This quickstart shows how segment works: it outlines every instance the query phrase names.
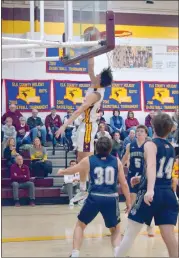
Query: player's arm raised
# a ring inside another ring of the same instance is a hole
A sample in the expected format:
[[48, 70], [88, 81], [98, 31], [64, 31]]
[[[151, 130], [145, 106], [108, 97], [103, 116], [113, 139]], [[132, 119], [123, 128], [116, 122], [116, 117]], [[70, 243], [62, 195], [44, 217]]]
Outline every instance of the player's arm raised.
[[124, 165], [128, 162], [130, 155], [130, 144], [127, 144], [126, 149], [126, 151], [121, 161], [123, 166], [126, 166]]
[[131, 208], [131, 201], [129, 189], [128, 184], [125, 177], [123, 166], [120, 160], [118, 158], [118, 179], [122, 189], [122, 191], [125, 197], [126, 201], [126, 205], [127, 207], [126, 212], [129, 212]]
[[85, 157], [87, 158], [82, 159], [79, 163], [74, 166], [66, 168], [67, 169], [59, 169], [57, 173], [57, 175], [61, 176], [62, 175], [72, 175], [76, 173], [88, 173], [89, 171], [89, 157]]
[[95, 85], [97, 84], [97, 76], [95, 76], [94, 69], [94, 58], [92, 58], [88, 60], [88, 73], [92, 84]]
[[100, 95], [98, 92], [94, 92], [94, 93], [89, 94], [86, 98], [84, 103], [75, 111], [73, 113], [69, 119], [57, 130], [55, 134], [57, 138], [65, 131], [68, 126], [69, 125], [73, 123], [73, 121], [74, 121], [86, 110], [92, 105], [98, 101], [99, 101], [101, 96]]
[[144, 146], [144, 156], [146, 163], [147, 184], [147, 191], [144, 197], [144, 202], [150, 206], [150, 204], [153, 200], [154, 193], [154, 189], [156, 177], [156, 159], [157, 149], [156, 145], [152, 142], [146, 142]]

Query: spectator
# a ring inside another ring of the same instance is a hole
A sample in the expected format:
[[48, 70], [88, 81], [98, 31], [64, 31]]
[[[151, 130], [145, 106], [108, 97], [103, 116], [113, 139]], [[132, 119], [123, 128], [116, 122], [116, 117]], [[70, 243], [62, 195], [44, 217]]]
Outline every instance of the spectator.
[[[72, 135], [73, 129], [77, 128], [76, 127], [75, 124], [75, 120], [70, 126], [69, 124], [65, 131], [65, 136], [68, 141], [70, 149], [72, 150], [73, 148]], [[72, 110], [68, 110], [67, 113], [68, 114], [64, 117], [63, 124], [68, 120], [73, 113], [73, 112]], [[74, 136], [76, 132], [74, 130]]]
[[17, 126], [17, 151], [19, 151], [20, 146], [23, 144], [31, 144], [31, 140], [30, 135], [29, 127], [26, 123], [26, 121], [25, 117], [20, 117], [20, 124], [21, 125]]
[[123, 139], [127, 136], [127, 135], [125, 131], [124, 121], [122, 117], [120, 115], [120, 111], [118, 110], [113, 110], [113, 115], [110, 119], [110, 125], [114, 133], [115, 132], [119, 132], [122, 140]]
[[29, 192], [30, 204], [31, 206], [35, 206], [35, 188], [34, 183], [30, 181], [30, 174], [29, 167], [24, 164], [23, 165], [23, 160], [22, 156], [18, 155], [15, 160], [15, 164], [12, 165], [10, 170], [11, 172], [11, 177], [13, 192], [13, 197], [15, 204], [16, 208], [20, 206], [19, 199], [19, 188], [28, 188]]
[[105, 124], [103, 123], [102, 122], [99, 126], [99, 131], [96, 136], [98, 140], [100, 137], [105, 137], [103, 136], [110, 138], [111, 140], [111, 137], [109, 133], [110, 132], [105, 131]]
[[5, 149], [4, 150], [4, 158], [6, 159], [6, 163], [8, 168], [8, 172], [10, 172], [10, 169], [11, 165], [15, 163], [15, 158], [18, 154], [19, 155], [16, 150], [16, 147], [14, 138], [9, 138], [7, 142], [7, 145]]
[[124, 149], [126, 149], [127, 144], [132, 143], [130, 142], [134, 142], [132, 141], [136, 139], [135, 136], [135, 131], [134, 130], [130, 130], [129, 135], [129, 136], [124, 139]]
[[30, 130], [32, 137], [32, 141], [39, 136], [41, 136], [42, 141], [42, 145], [45, 146], [46, 146], [46, 129], [43, 125], [43, 123], [40, 117], [38, 117], [38, 110], [34, 109], [32, 111], [32, 116], [28, 118], [27, 123], [30, 129]]
[[99, 111], [98, 109], [99, 119], [99, 124], [102, 123], [106, 123], [106, 121], [104, 117], [104, 111], [100, 109]]
[[123, 143], [124, 142], [120, 140], [120, 133], [118, 132], [114, 132], [113, 137], [112, 144], [112, 148], [111, 155], [119, 157], [121, 160], [124, 150]]
[[57, 143], [57, 141], [54, 135], [57, 130], [62, 126], [62, 122], [60, 116], [56, 114], [56, 109], [57, 108], [53, 107], [51, 109], [51, 114], [47, 115], [47, 116], [45, 120], [45, 124], [48, 135], [50, 139], [53, 143], [53, 145], [56, 145]]
[[[75, 195], [77, 191], [78, 188], [79, 190], [80, 177], [79, 173], [77, 173], [73, 175], [65, 175], [64, 178], [64, 184], [63, 189], [64, 193], [68, 194], [69, 200], [69, 204], [70, 206], [74, 206], [74, 204], [72, 200], [74, 194]], [[74, 166], [78, 163], [75, 160], [71, 160], [69, 166], [70, 164], [70, 167]]]
[[5, 125], [2, 126], [2, 131], [4, 132], [3, 143], [3, 148], [4, 148], [9, 138], [13, 138], [15, 142], [16, 140], [16, 135], [17, 133], [15, 128], [12, 124], [12, 119], [11, 117], [7, 117], [6, 120]]
[[168, 136], [167, 139], [170, 143], [174, 144], [174, 148], [177, 142], [176, 139], [176, 134], [177, 126], [175, 122], [174, 123], [174, 124], [171, 130], [171, 131]]
[[2, 124], [5, 124], [5, 122], [8, 117], [12, 118], [12, 123], [14, 127], [15, 125], [15, 129], [19, 124], [19, 118], [23, 115], [16, 109], [16, 105], [12, 104], [9, 106], [9, 111], [6, 112], [2, 117]]
[[129, 130], [134, 130], [135, 132], [137, 125], [138, 127], [139, 123], [138, 120], [134, 117], [134, 113], [133, 111], [129, 111], [127, 117], [126, 121], [125, 119], [126, 130], [129, 132], [131, 131]]
[[31, 164], [31, 168], [35, 175], [36, 176], [38, 176], [40, 172], [43, 172], [43, 176], [41, 177], [47, 177], [49, 173], [50, 175], [52, 172], [52, 162], [47, 160], [47, 153], [45, 147], [42, 146], [39, 138], [35, 138], [33, 143], [33, 147], [30, 150]]
[[148, 129], [148, 136], [151, 137], [152, 137], [153, 133], [152, 125], [151, 122], [155, 114], [155, 112], [154, 111], [150, 111], [150, 113], [146, 116], [145, 121], [145, 125]]

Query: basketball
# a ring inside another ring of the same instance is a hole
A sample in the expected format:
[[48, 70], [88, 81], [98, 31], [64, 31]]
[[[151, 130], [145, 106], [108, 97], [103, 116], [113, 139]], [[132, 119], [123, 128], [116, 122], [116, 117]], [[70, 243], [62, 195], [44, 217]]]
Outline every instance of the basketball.
[[87, 27], [89, 28], [85, 29], [84, 34], [84, 40], [87, 41], [95, 41], [99, 39], [100, 39], [100, 33], [98, 29], [94, 27]]

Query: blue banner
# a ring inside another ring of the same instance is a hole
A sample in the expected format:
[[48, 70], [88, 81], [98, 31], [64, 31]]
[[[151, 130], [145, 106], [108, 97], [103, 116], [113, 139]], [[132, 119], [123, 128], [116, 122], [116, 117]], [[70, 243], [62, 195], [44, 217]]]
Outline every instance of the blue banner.
[[[62, 61], [58, 60], [60, 61], [54, 61], [46, 62], [46, 72], [49, 73], [72, 73], [76, 74], [80, 73], [81, 74], [88, 73], [88, 64], [87, 60], [81, 60], [80, 62], [73, 65], [69, 65], [69, 66], [64, 65]], [[63, 50], [62, 49], [56, 48], [48, 48], [46, 52], [46, 56], [49, 57], [55, 56], [59, 56], [59, 60], [60, 59], [61, 53], [59, 52]]]
[[49, 80], [32, 80], [34, 81], [26, 80], [5, 80], [6, 94], [6, 109], [7, 111], [10, 104], [15, 104], [19, 110], [24, 112], [28, 112], [33, 109], [37, 109], [42, 112], [45, 112], [50, 110], [51, 104], [50, 102], [51, 98], [51, 90], [50, 85], [51, 87], [51, 81]]
[[143, 81], [144, 103], [144, 109], [145, 111], [154, 110], [158, 110], [173, 111], [178, 108], [179, 102], [178, 95], [179, 97], [179, 83], [175, 82], [149, 82], [145, 81], [144, 83]]
[[[127, 82], [114, 82], [112, 86], [105, 89], [104, 99], [101, 106], [102, 110], [108, 110], [119, 109], [122, 111], [126, 111], [130, 110], [137, 111], [141, 110], [141, 82]], [[89, 82], [62, 81], [54, 81], [54, 103], [57, 110], [62, 111], [70, 110], [75, 110], [79, 106], [80, 106], [82, 102], [88, 88], [90, 87], [91, 83]]]

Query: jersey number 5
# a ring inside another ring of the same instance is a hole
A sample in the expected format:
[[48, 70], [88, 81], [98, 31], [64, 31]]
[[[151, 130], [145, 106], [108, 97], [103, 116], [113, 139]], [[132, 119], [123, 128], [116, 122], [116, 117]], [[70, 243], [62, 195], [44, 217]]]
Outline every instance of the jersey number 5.
[[167, 164], [166, 165], [164, 170], [164, 167], [166, 159], [166, 157], [164, 157], [160, 159], [160, 165], [159, 169], [157, 173], [157, 178], [163, 178], [165, 173], [166, 175], [166, 179], [171, 179], [173, 164], [174, 159], [172, 158], [169, 159]]
[[114, 184], [115, 171], [113, 167], [106, 167], [105, 169], [101, 167], [96, 167], [94, 170], [94, 174], [98, 175], [97, 176], [97, 178], [95, 180], [95, 184], [98, 185], [102, 185], [104, 183], [108, 185], [110, 185]]

